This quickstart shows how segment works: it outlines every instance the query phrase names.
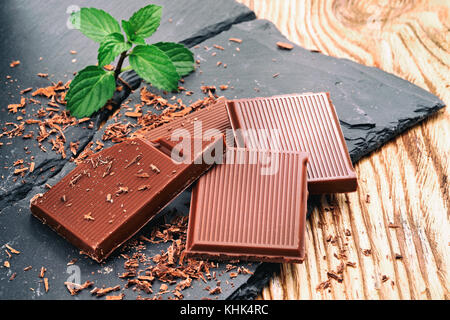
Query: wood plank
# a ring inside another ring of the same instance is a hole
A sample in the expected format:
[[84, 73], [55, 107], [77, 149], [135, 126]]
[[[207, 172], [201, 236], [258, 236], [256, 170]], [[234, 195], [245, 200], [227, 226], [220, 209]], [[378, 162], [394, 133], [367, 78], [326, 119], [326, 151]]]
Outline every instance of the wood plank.
[[[450, 194], [448, 184], [450, 161], [449, 110], [445, 109], [398, 137], [355, 165], [359, 180], [358, 192], [348, 194], [323, 196], [307, 225], [307, 259], [301, 265], [283, 265], [281, 274], [273, 278], [258, 298], [263, 299], [448, 299], [450, 260], [448, 254]], [[437, 95], [448, 105], [450, 100], [450, 2], [443, 0], [419, 1], [415, 2], [401, 1], [286, 0], [282, 1], [258, 0], [238, 0], [254, 10], [258, 17], [271, 20], [288, 39], [302, 46], [333, 56], [347, 58], [366, 65], [375, 66], [408, 80]], [[336, 272], [342, 263], [347, 264], [342, 273], [342, 283], [330, 277], [330, 272]]]

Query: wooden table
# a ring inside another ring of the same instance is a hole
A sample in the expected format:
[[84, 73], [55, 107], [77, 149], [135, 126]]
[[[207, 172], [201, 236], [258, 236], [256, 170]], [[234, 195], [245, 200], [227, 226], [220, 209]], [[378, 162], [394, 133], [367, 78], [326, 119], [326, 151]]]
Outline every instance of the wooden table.
[[[275, 275], [258, 298], [263, 299], [449, 299], [449, 253], [449, 210], [450, 204], [448, 183], [450, 156], [450, 115], [447, 107], [434, 116], [404, 133], [355, 165], [359, 180], [359, 188], [355, 193], [323, 196], [320, 207], [314, 211], [307, 225], [307, 256], [303, 264], [284, 264], [280, 275]], [[258, 18], [270, 19], [288, 39], [306, 48], [318, 50], [325, 54], [350, 59], [369, 66], [375, 66], [408, 80], [438, 96], [449, 106], [450, 98], [450, 0], [364, 0], [238, 0], [254, 10]]]

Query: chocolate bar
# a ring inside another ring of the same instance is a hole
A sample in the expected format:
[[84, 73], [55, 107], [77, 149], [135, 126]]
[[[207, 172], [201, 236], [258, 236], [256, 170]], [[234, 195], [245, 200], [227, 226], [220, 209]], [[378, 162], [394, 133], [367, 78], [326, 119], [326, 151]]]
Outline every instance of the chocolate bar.
[[227, 107], [232, 127], [235, 133], [237, 146], [258, 149], [268, 149], [290, 151], [304, 151], [310, 153], [307, 174], [309, 192], [314, 194], [323, 193], [352, 192], [357, 189], [357, 180], [340, 126], [336, 112], [328, 93], [311, 93], [286, 95], [263, 98], [233, 100], [228, 102]]
[[[162, 138], [152, 142], [138, 138], [132, 139], [103, 150], [84, 161], [47, 192], [36, 196], [31, 201], [31, 213], [99, 263], [107, 258], [114, 250], [131, 237], [168, 204], [173, 199], [184, 190], [212, 165], [211, 161], [204, 161], [204, 156], [215, 152], [220, 155], [224, 150], [223, 136], [209, 141], [200, 141], [200, 148], [185, 148], [167, 138]], [[192, 138], [189, 143], [194, 144]]]
[[308, 195], [306, 175], [308, 158], [306, 153], [293, 151], [268, 151], [228, 148], [225, 163], [217, 165], [199, 179], [192, 193], [186, 249], [187, 256], [218, 259], [236, 259], [278, 262], [301, 262], [304, 258], [305, 221]]

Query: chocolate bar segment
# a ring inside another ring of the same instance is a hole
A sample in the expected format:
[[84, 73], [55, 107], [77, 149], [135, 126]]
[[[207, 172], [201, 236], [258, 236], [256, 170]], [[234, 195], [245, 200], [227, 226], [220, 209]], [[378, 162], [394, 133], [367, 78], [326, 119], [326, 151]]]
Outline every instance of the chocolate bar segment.
[[308, 188], [310, 193], [331, 193], [356, 191], [357, 185], [357, 180], [340, 126], [336, 112], [328, 93], [311, 93], [286, 95], [263, 98], [233, 100], [228, 103], [227, 107], [232, 127], [235, 133], [237, 146], [259, 149], [268, 149], [290, 151], [304, 151], [309, 153], [308, 174]]
[[[31, 202], [31, 213], [95, 260], [99, 262], [108, 257], [114, 250], [131, 237], [173, 199], [214, 164], [203, 160], [203, 156], [208, 153], [224, 151], [223, 135], [220, 139], [215, 139], [211, 142], [201, 142], [198, 151], [194, 148], [184, 153], [179, 144], [168, 139], [159, 139], [154, 142], [138, 139], [132, 139], [103, 150], [81, 163], [70, 173], [43, 195], [36, 195]], [[172, 161], [172, 151], [178, 156], [177, 162]]]
[[225, 98], [221, 97], [212, 105], [173, 119], [166, 123], [155, 128], [148, 129], [144, 128], [133, 135], [136, 137], [141, 137], [148, 140], [152, 140], [164, 136], [171, 136], [175, 130], [185, 130], [190, 133], [193, 138], [204, 139], [208, 139], [211, 134], [214, 135], [211, 130], [219, 132], [226, 136], [227, 132], [231, 135], [231, 141], [233, 141], [231, 126], [228, 116], [226, 105], [227, 100]]
[[218, 259], [238, 259], [277, 262], [301, 262], [304, 258], [305, 222], [308, 196], [306, 174], [307, 154], [303, 152], [288, 151], [284, 152], [251, 150], [236, 148], [229, 148], [226, 154], [226, 162], [215, 166], [198, 181], [192, 192], [186, 250], [187, 256]]

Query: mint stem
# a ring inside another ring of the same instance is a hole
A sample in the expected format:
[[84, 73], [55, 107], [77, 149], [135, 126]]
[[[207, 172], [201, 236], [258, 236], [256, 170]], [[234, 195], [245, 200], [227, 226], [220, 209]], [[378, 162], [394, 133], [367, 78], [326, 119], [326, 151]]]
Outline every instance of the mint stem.
[[127, 57], [127, 51], [125, 51], [121, 53], [119, 60], [115, 69], [114, 74], [115, 79], [116, 81], [118, 77], [121, 72], [123, 63], [125, 58]]

